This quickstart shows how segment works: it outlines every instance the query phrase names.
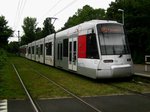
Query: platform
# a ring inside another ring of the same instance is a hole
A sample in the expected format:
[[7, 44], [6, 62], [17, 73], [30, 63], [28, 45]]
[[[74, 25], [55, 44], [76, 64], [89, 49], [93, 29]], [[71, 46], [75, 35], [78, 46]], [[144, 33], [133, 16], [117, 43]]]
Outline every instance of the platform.
[[146, 77], [150, 78], [150, 65], [146, 65], [149, 67], [147, 67], [147, 71], [145, 71], [145, 65], [143, 64], [144, 65], [140, 64], [134, 64], [134, 75]]

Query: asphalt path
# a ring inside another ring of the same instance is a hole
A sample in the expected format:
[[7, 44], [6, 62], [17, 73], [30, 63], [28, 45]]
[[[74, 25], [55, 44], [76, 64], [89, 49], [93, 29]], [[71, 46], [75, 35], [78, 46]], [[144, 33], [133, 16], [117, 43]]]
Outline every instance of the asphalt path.
[[[88, 97], [84, 97], [83, 99], [93, 105], [97, 108], [103, 112], [150, 112], [150, 97], [146, 97], [138, 95], [115, 95], [111, 96], [106, 96]], [[96, 112], [90, 108], [86, 105], [73, 98], [62, 98], [60, 99], [46, 99], [36, 100], [40, 106], [42, 111], [43, 112]], [[8, 100], [8, 112], [33, 112], [33, 109], [29, 101], [27, 100]], [[145, 94], [149, 96], [150, 96], [150, 93]]]

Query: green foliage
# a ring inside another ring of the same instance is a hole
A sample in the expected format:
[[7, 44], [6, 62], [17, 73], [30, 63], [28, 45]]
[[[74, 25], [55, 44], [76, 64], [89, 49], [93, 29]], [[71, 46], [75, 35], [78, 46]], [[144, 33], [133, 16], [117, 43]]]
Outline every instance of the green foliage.
[[11, 53], [17, 54], [19, 51], [19, 43], [17, 42], [12, 42], [8, 44], [8, 46], [7, 50]]
[[22, 27], [25, 34], [22, 36], [22, 39], [21, 44], [26, 44], [31, 42], [35, 40], [36, 38], [36, 29], [37, 23], [36, 22], [36, 18], [26, 17], [24, 20], [23, 26]]
[[6, 51], [5, 51], [2, 49], [0, 49], [0, 68], [2, 68], [2, 67], [5, 63], [7, 59]]
[[42, 31], [43, 30], [39, 27], [37, 28], [36, 29], [36, 39], [40, 39], [44, 37]]
[[112, 2], [107, 10], [107, 18], [109, 19], [116, 20], [120, 22], [121, 22], [122, 19], [121, 12], [118, 12], [118, 9], [123, 9], [125, 13], [125, 26], [126, 34], [128, 38], [132, 55], [135, 63], [143, 63], [144, 61], [144, 55], [150, 55], [150, 18], [150, 8], [148, 8], [150, 5], [150, 1], [148, 0], [116, 0], [116, 2]]
[[[11, 99], [18, 98], [20, 99], [25, 98], [25, 94], [16, 74], [11, 64], [12, 64], [12, 59], [10, 56], [7, 60], [6, 64], [3, 67], [0, 71], [0, 99]], [[15, 61], [17, 61], [16, 59]]]
[[43, 35], [43, 37], [44, 37], [55, 32], [54, 27], [51, 23], [51, 18], [46, 18], [43, 23], [44, 26], [42, 31]]
[[35, 40], [37, 40], [46, 36], [55, 32], [54, 27], [51, 23], [51, 18], [46, 18], [43, 23], [44, 27], [42, 28], [38, 27], [37, 29], [37, 25], [36, 18], [26, 17], [24, 20], [24, 25], [22, 27], [24, 31], [25, 34], [21, 37], [21, 45], [24, 45], [29, 43]]
[[[48, 81], [41, 77], [40, 77], [38, 73], [37, 72], [39, 72], [41, 73], [52, 80], [53, 80], [65, 87], [74, 93], [80, 96], [90, 96], [114, 94], [119, 94], [124, 93], [124, 92], [115, 88], [113, 88], [110, 86], [106, 85], [102, 83], [97, 83], [97, 81], [90, 80], [84, 77], [80, 77], [80, 75], [74, 74], [57, 69], [52, 67], [43, 65], [23, 58], [17, 57], [13, 57], [9, 59], [11, 59], [11, 63], [15, 64], [15, 65], [26, 85], [29, 89], [31, 93], [34, 98], [45, 98], [68, 97], [69, 95], [67, 94], [59, 88], [57, 88], [54, 84], [46, 82]], [[36, 73], [35, 70], [37, 70], [37, 71]], [[17, 91], [20, 93], [22, 92]], [[17, 87], [19, 86], [17, 85], [16, 85]], [[21, 64], [22, 66], [19, 65]], [[19, 93], [18, 96], [20, 95]]]
[[88, 5], [86, 5], [82, 8], [84, 9], [78, 9], [78, 10], [71, 18], [70, 16], [67, 22], [66, 22], [63, 29], [64, 29], [75, 26], [76, 25], [85, 22], [83, 21], [88, 21], [94, 19], [105, 19], [105, 10], [103, 9], [94, 9]]
[[[28, 60], [24, 58], [14, 56], [10, 56], [7, 62], [4, 66], [2, 70], [0, 70], [0, 99], [26, 99], [26, 96], [22, 87], [14, 70], [12, 66], [12, 62], [16, 67], [17, 69], [20, 74], [20, 76], [23, 80], [27, 87], [30, 91], [34, 99], [35, 98], [52, 98], [69, 97], [69, 95], [67, 94], [59, 88], [57, 88], [54, 84], [50, 83], [39, 75], [37, 72], [41, 72], [40, 73], [60, 84], [71, 91], [77, 95], [82, 96], [95, 96], [106, 95], [123, 94], [127, 94], [129, 93], [118, 89], [102, 82], [106, 82], [102, 80], [97, 80], [95, 81], [85, 77], [81, 77], [80, 75], [75, 74], [60, 70], [53, 67], [47, 66]], [[145, 86], [141, 85], [133, 84], [129, 82], [114, 82], [112, 79], [112, 84], [117, 86], [118, 85], [126, 88], [145, 93], [146, 92], [150, 92], [150, 86]], [[35, 71], [36, 69], [37, 71], [36, 73]], [[106, 83], [108, 83], [107, 80]], [[111, 81], [110, 79], [109, 82]]]
[[0, 48], [4, 48], [7, 44], [8, 43], [8, 39], [12, 34], [13, 33], [12, 29], [7, 26], [8, 22], [6, 21], [4, 16], [0, 16]]

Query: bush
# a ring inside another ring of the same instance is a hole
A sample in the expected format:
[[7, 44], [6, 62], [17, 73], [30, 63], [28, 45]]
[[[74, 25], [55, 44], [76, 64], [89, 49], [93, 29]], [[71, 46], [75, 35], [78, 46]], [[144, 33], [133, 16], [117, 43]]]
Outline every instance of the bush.
[[2, 49], [0, 49], [0, 68], [4, 65], [7, 59], [6, 51], [5, 51]]

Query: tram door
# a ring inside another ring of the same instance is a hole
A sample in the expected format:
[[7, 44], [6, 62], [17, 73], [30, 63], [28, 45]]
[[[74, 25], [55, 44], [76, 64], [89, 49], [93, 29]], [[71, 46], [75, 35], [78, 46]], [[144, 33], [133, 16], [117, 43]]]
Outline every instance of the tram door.
[[69, 41], [69, 50], [68, 48], [69, 52], [69, 57], [68, 61], [69, 67], [70, 70], [77, 71], [77, 38], [70, 38]]

